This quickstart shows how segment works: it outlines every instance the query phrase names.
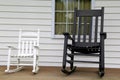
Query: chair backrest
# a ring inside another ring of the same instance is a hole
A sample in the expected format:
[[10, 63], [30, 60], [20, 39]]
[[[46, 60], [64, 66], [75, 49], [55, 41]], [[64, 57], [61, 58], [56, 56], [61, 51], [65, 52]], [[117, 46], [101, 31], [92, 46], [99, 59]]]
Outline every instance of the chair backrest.
[[39, 41], [40, 35], [39, 37], [40, 33], [39, 35], [39, 28], [38, 31], [24, 31], [20, 30], [19, 32], [19, 36], [18, 47], [18, 56], [24, 56], [33, 55], [35, 51], [34, 48], [34, 46], [39, 46]]
[[74, 14], [74, 22], [73, 33], [73, 37], [76, 41], [77, 39], [77, 42], [88, 43], [95, 43], [99, 42], [98, 38], [101, 36], [97, 35], [101, 32], [103, 32], [104, 13], [104, 7], [101, 8], [103, 9], [89, 10], [79, 10], [75, 9]]

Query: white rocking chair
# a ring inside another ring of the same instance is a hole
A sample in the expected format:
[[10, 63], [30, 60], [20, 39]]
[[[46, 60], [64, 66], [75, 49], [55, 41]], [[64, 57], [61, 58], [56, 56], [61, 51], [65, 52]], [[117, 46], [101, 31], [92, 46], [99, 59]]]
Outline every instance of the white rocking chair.
[[[32, 71], [33, 73], [37, 73], [39, 69], [38, 64], [38, 59], [39, 45], [39, 30], [36, 32], [30, 31], [32, 32], [26, 32], [21, 30], [20, 29], [19, 34], [18, 49], [16, 48], [18, 51], [19, 52], [15, 55], [12, 55], [11, 53], [12, 49], [16, 49], [14, 47], [10, 46], [8, 46], [8, 58], [7, 69], [5, 71], [6, 73], [10, 73], [20, 71], [23, 67], [24, 66], [33, 66], [33, 70]], [[31, 59], [32, 57], [33, 61], [31, 64], [28, 62], [22, 62], [22, 60], [24, 60], [28, 59], [29, 62], [29, 60], [30, 57]], [[12, 57], [17, 58], [17, 63], [15, 63], [13, 64], [11, 60], [11, 58], [14, 58]], [[10, 66], [13, 65], [15, 66], [16, 64], [17, 68], [15, 69], [11, 69], [10, 71]]]

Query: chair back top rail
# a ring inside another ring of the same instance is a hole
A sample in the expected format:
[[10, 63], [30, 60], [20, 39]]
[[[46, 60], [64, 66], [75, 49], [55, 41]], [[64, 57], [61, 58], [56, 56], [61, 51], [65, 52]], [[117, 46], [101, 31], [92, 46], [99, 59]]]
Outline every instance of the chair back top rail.
[[100, 8], [102, 9], [92, 10], [78, 10], [75, 8], [74, 16], [73, 35], [74, 41], [76, 37], [76, 35], [78, 35], [77, 37], [77, 41], [80, 42], [82, 41], [83, 43], [87, 43], [85, 42], [89, 43], [93, 42], [95, 43], [99, 42], [98, 39], [100, 36], [99, 37], [100, 32], [103, 32], [104, 16], [104, 7]]
[[[34, 45], [35, 46], [39, 46], [39, 41], [40, 35], [39, 37], [40, 33], [39, 28], [38, 31], [34, 32], [23, 32], [20, 28], [19, 35], [18, 50], [19, 48], [18, 53], [19, 56], [30, 56], [30, 55], [35, 53]], [[24, 54], [25, 55], [23, 55], [23, 54]]]

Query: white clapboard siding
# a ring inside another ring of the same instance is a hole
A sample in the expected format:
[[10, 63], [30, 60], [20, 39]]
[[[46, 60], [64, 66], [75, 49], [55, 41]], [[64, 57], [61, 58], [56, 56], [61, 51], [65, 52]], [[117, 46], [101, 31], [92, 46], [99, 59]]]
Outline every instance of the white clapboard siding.
[[30, 13], [24, 13], [24, 15], [20, 13], [13, 13], [11, 12], [10, 14], [10, 12], [6, 14], [5, 13], [7, 12], [4, 12], [0, 13], [0, 18], [6, 19], [4, 18], [17, 19], [29, 19], [27, 20], [31, 19], [35, 20], [34, 19], [36, 20], [43, 19], [51, 19], [52, 17], [52, 15], [48, 13], [44, 14], [45, 13], [34, 13], [36, 14]]
[[106, 12], [105, 17], [105, 19], [110, 20], [108, 19], [113, 20], [120, 20], [120, 16], [119, 18], [120, 14], [109, 14], [111, 13], [107, 14]]
[[[31, 30], [29, 31], [35, 30], [40, 28], [41, 31], [46, 31], [44, 32], [48, 31], [51, 31], [51, 26], [47, 25], [42, 26], [44, 25], [17, 25], [17, 28], [16, 25], [9, 25], [11, 24], [7, 25], [8, 24], [4, 25], [1, 24], [0, 27], [0, 31], [11, 31], [11, 32], [13, 31], [17, 31], [17, 33], [20, 28], [24, 30]], [[33, 29], [33, 27], [34, 27], [34, 28]], [[44, 29], [44, 27], [45, 27], [45, 28]], [[46, 30], [46, 28], [47, 28], [47, 29]]]
[[[55, 60], [56, 62], [54, 62], [54, 56], [55, 58], [55, 59], [63, 56], [61, 55], [62, 51], [60, 48], [62, 47], [62, 45], [58, 45], [57, 42], [58, 40], [53, 39], [52, 41], [51, 36], [52, 14], [52, 1], [50, 0], [0, 0], [0, 47], [0, 61], [1, 65], [6, 65], [7, 60], [8, 50], [7, 46], [9, 45], [13, 45], [13, 46], [17, 47], [18, 37], [19, 34], [18, 33], [20, 28], [27, 31], [37, 30], [39, 27], [40, 31], [40, 39], [41, 37], [40, 46], [40, 54], [39, 52], [40, 59], [43, 59], [40, 62], [41, 65], [51, 66], [53, 62], [54, 66], [55, 64], [55, 63], [57, 64], [57, 60]], [[15, 50], [13, 50], [13, 53], [15, 54], [18, 52]], [[60, 44], [63, 42], [60, 40], [60, 41], [61, 43], [58, 43]], [[58, 59], [61, 60], [61, 59], [62, 58]], [[14, 58], [13, 61], [15, 61]], [[56, 43], [54, 43], [55, 41]]]
[[[52, 4], [53, 6], [52, 0], [0, 0], [0, 64], [2, 65], [6, 65], [7, 61], [8, 48], [7, 47], [8, 45], [12, 45], [17, 47], [18, 37], [18, 33], [20, 28], [26, 31], [33, 31], [38, 29], [39, 27], [40, 31], [40, 42], [39, 63], [40, 66], [62, 66], [63, 46], [64, 46], [63, 39], [56, 38], [52, 38], [52, 17], [53, 19], [52, 10]], [[105, 42], [105, 66], [109, 68], [120, 68], [120, 0], [94, 0], [94, 4], [93, 7], [95, 8], [99, 8], [103, 6], [105, 7], [105, 20], [104, 22], [105, 26], [104, 31], [107, 32], [107, 39]], [[80, 63], [75, 63], [76, 66], [81, 67], [96, 67], [100, 66], [98, 64]], [[98, 58], [80, 56], [80, 58], [77, 57], [77, 59], [86, 60], [98, 60]], [[13, 50], [13, 54], [17, 54], [17, 50]], [[16, 59], [13, 59], [13, 63], [15, 60]]]
[[120, 37], [119, 33], [115, 32], [116, 33], [112, 32], [110, 34], [109, 32], [107, 36], [109, 37], [107, 38], [113, 38], [120, 39]]
[[105, 20], [104, 24], [105, 22], [105, 25], [111, 26], [109, 25], [119, 26], [120, 25], [119, 20], [115, 20], [111, 19], [113, 20], [108, 19], [110, 20]]
[[[120, 0], [96, 0], [95, 3], [96, 6], [100, 6], [101, 8], [101, 6], [110, 7], [120, 6]], [[107, 5], [106, 6], [106, 4], [107, 4]]]
[[29, 19], [25, 20], [27, 19], [21, 20], [23, 19], [0, 19], [0, 24], [9, 24], [7, 25], [11, 24], [15, 25], [13, 24], [20, 25], [25, 25], [23, 24], [30, 25], [37, 25], [35, 24], [42, 25], [50, 25], [51, 24], [51, 20], [46, 20], [48, 19], [44, 20], [34, 20], [30, 19], [32, 20]]
[[[19, 30], [17, 31], [8, 31], [6, 34], [6, 31], [0, 31], [1, 32], [0, 36], [2, 37], [3, 36], [12, 36], [17, 37], [19, 34]], [[46, 37], [51, 37], [51, 32], [49, 31], [42, 31], [40, 33], [42, 38], [43, 37], [45, 36]]]
[[103, 31], [107, 32], [107, 40], [105, 42], [105, 64], [106, 62], [105, 66], [109, 68], [120, 68], [120, 13], [119, 15], [120, 11], [120, 0], [95, 0], [95, 8], [101, 8], [99, 7], [104, 6], [105, 8], [105, 18], [104, 16], [105, 20], [104, 22], [105, 26], [105, 30]]
[[[12, 11], [21, 12], [27, 12], [28, 14], [28, 12], [32, 13], [37, 12], [35, 13], [46, 12], [51, 12], [51, 7], [40, 7], [42, 6], [38, 7], [28, 7], [24, 6], [26, 7], [16, 6], [17, 7], [13, 6], [0, 6], [0, 11], [3, 12], [14, 12]], [[9, 8], [8, 9], [8, 7], [9, 7]]]
[[120, 27], [112, 26], [105, 26], [104, 31], [111, 33], [113, 32], [114, 33], [119, 33], [120, 31]]
[[[117, 37], [117, 39], [113, 38], [115, 39], [111, 38], [113, 39], [107, 39], [105, 42], [106, 45], [114, 45], [117, 46], [118, 45], [119, 47], [120, 43], [120, 41]], [[114, 43], [115, 44], [113, 44], [113, 43]]]
[[37, 6], [41, 6], [50, 7], [51, 5], [51, 0], [11, 0], [13, 1], [8, 0], [0, 0], [1, 1], [0, 4], [1, 5], [9, 5], [22, 6], [34, 6], [32, 7]]

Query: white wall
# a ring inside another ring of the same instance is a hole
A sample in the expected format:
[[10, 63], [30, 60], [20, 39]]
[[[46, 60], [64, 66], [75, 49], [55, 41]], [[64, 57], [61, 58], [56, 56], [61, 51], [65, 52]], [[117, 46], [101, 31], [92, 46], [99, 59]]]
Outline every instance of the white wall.
[[[17, 46], [18, 32], [19, 28], [21, 28], [25, 30], [35, 30], [39, 28], [41, 30], [40, 34], [40, 51], [39, 55], [40, 55], [39, 61], [39, 65], [42, 66], [61, 66], [62, 64], [63, 46], [63, 39], [53, 39], [51, 35], [52, 31], [52, 0], [0, 0], [0, 64], [2, 65], [6, 65], [7, 59], [7, 48], [6, 46], [10, 45]], [[108, 67], [119, 68], [120, 66], [120, 26], [119, 28], [120, 24], [120, 1], [118, 0], [95, 0], [94, 4], [94, 8], [100, 8], [101, 6], [105, 6], [105, 30], [107, 33], [108, 37], [106, 41], [105, 42], [105, 59], [106, 67]], [[74, 65], [85, 67], [95, 67], [99, 65], [93, 64], [94, 65], [89, 64], [77, 63]], [[87, 57], [82, 56], [80, 59], [93, 60], [98, 60], [97, 58], [91, 57], [85, 58]]]
[[[49, 66], [56, 65], [56, 67], [58, 63], [61, 62], [62, 45], [62, 40], [55, 39], [51, 39], [51, 35], [52, 19], [52, 1], [50, 0], [0, 0], [0, 64], [6, 65], [7, 57], [7, 46], [10, 45], [17, 46], [18, 32], [19, 28], [21, 28], [25, 30], [34, 30], [40, 28], [41, 32], [39, 33], [41, 34], [40, 39], [41, 39], [40, 44], [40, 61], [40, 65], [45, 65]], [[59, 44], [58, 42], [59, 40]]]
[[105, 42], [106, 43], [105, 52], [106, 67], [109, 67], [120, 68], [120, 0], [96, 0], [95, 3], [95, 7], [98, 8], [102, 6], [106, 7], [105, 8], [105, 30], [107, 33], [107, 38]]

